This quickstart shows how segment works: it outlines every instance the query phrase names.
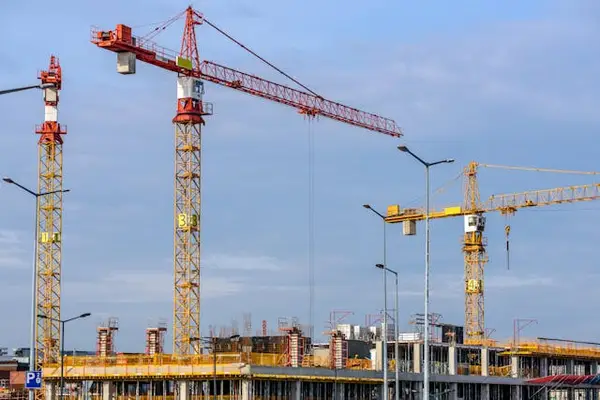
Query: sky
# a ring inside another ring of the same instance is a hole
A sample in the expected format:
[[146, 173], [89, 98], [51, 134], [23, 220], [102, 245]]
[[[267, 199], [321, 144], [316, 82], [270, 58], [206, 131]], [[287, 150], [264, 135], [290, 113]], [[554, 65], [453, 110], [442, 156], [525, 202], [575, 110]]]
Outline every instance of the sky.
[[[425, 186], [423, 167], [395, 148], [402, 143], [427, 160], [454, 158], [456, 162], [431, 169], [432, 208], [461, 204], [463, 168], [471, 161], [503, 165], [595, 171], [600, 123], [599, 35], [600, 7], [592, 0], [407, 2], [382, 0], [349, 7], [347, 2], [305, 0], [300, 7], [289, 2], [232, 0], [194, 2], [210, 21], [324, 97], [396, 120], [406, 135], [398, 140], [324, 118], [310, 124], [292, 109], [209, 83], [204, 98], [215, 106], [203, 130], [202, 329], [206, 336], [210, 326], [242, 326], [243, 314], [251, 312], [254, 333], [265, 319], [273, 332], [280, 316], [308, 321], [308, 164], [310, 128], [314, 136], [315, 222], [315, 331], [324, 332], [332, 310], [353, 311], [344, 321], [359, 324], [383, 307], [383, 281], [374, 264], [382, 262], [382, 223], [361, 206], [367, 202], [383, 213], [389, 204], [418, 207], [424, 204]], [[91, 25], [111, 30], [117, 23], [129, 24], [139, 36], [184, 9], [189, 4], [174, 0], [122, 1], [110, 5], [84, 1], [50, 9], [37, 1], [6, 3], [0, 16], [0, 33], [11, 38], [0, 50], [0, 89], [35, 83], [38, 71], [47, 67], [50, 54], [60, 57], [64, 80], [58, 119], [68, 128], [64, 146], [64, 185], [71, 190], [64, 199], [62, 316], [91, 312], [92, 317], [69, 325], [65, 347], [94, 350], [96, 326], [112, 316], [119, 318], [118, 351], [144, 351], [144, 328], [172, 318], [172, 266], [173, 126], [176, 101], [175, 75], [138, 62], [136, 75], [116, 74], [116, 56], [89, 43]], [[486, 268], [486, 326], [499, 341], [512, 337], [514, 318], [537, 320], [520, 335], [600, 340], [595, 301], [599, 206], [591, 202], [520, 211], [511, 220], [511, 264], [506, 268], [504, 217], [489, 213], [486, 233], [490, 261]], [[34, 201], [13, 186], [1, 185], [0, 194], [0, 347], [28, 346]], [[28, 91], [0, 97], [3, 143], [0, 147], [0, 173], [34, 189], [37, 179], [36, 125], [43, 120], [43, 103], [39, 91]], [[464, 323], [462, 236], [463, 220], [459, 218], [431, 221], [431, 311], [442, 314], [444, 323]], [[404, 237], [400, 225], [388, 226], [388, 266], [400, 273], [400, 319], [402, 331], [412, 330], [411, 315], [423, 312], [424, 231], [421, 223], [416, 236]], [[483, 199], [495, 194], [591, 183], [594, 177], [586, 176], [480, 168], [480, 187]], [[200, 57], [289, 85], [281, 76], [205, 25], [197, 31]], [[178, 50], [183, 27], [180, 21], [156, 37], [160, 45]], [[388, 302], [392, 305], [394, 289], [390, 278]]]

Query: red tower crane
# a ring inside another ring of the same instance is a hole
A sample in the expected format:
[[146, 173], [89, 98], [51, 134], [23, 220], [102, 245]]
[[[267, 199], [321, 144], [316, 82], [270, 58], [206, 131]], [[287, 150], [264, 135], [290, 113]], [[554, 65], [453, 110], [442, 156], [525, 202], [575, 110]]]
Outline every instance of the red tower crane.
[[[173, 353], [181, 355], [199, 353], [201, 343], [197, 340], [200, 336], [200, 191], [201, 125], [205, 125], [205, 116], [212, 114], [212, 104], [203, 102], [205, 80], [296, 108], [300, 113], [310, 117], [321, 116], [394, 137], [400, 137], [403, 133], [393, 120], [382, 117], [324, 99], [263, 59], [210, 22], [200, 13], [190, 7], [144, 37], [133, 36], [131, 27], [119, 23], [114, 30], [104, 31], [93, 28], [91, 42], [97, 46], [117, 53], [117, 72], [124, 74], [135, 74], [136, 59], [177, 73], [177, 112], [173, 120], [175, 127], [175, 156], [174, 283], [175, 289], [173, 331]], [[200, 61], [195, 34], [195, 25], [209, 25], [308, 91], [303, 91], [279, 84], [208, 61]], [[179, 54], [159, 46], [149, 39], [153, 34], [162, 30], [185, 14], [185, 25], [181, 47]]]

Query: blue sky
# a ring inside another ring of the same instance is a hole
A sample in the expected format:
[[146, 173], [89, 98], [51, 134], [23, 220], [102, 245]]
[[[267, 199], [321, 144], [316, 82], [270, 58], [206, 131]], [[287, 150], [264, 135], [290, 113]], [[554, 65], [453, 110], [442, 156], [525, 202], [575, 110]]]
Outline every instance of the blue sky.
[[[406, 133], [404, 142], [425, 159], [456, 158], [457, 163], [432, 169], [432, 186], [447, 188], [431, 200], [437, 208], [461, 202], [461, 181], [455, 179], [468, 161], [596, 171], [600, 51], [597, 41], [600, 11], [593, 1], [456, 1], [431, 5], [389, 1], [361, 3], [349, 8], [347, 2], [306, 0], [300, 7], [282, 2], [227, 1], [195, 3], [210, 20], [325, 97], [397, 120]], [[172, 118], [175, 107], [175, 76], [139, 63], [136, 76], [117, 75], [114, 55], [88, 43], [91, 24], [108, 29], [119, 23], [130, 24], [139, 35], [147, 32], [149, 23], [165, 20], [188, 6], [186, 2], [149, 0], [144, 7], [132, 1], [106, 5], [81, 1], [60, 9], [13, 2], [5, 5], [0, 20], [0, 33], [12, 38], [0, 51], [0, 88], [35, 82], [37, 71], [47, 67], [50, 53], [58, 54], [65, 74], [59, 116], [70, 131], [65, 139], [65, 186], [73, 190], [64, 198], [63, 315], [89, 311], [94, 316], [69, 327], [67, 347], [94, 348], [95, 326], [111, 315], [121, 319], [117, 346], [124, 351], [143, 351], [144, 328], [160, 319], [172, 320]], [[242, 323], [242, 313], [252, 312], [254, 331], [265, 318], [274, 329], [278, 316], [308, 318], [307, 225], [308, 123], [291, 109], [209, 84], [205, 96], [216, 107], [203, 132], [203, 281], [202, 326]], [[329, 120], [315, 122], [316, 236], [316, 330], [322, 331], [332, 309], [354, 310], [348, 321], [362, 324], [365, 314], [378, 312], [382, 303], [380, 273], [371, 266], [381, 260], [381, 223], [360, 206], [367, 201], [383, 212], [388, 204], [422, 205], [424, 196], [423, 169], [396, 149], [397, 140]], [[489, 261], [486, 278], [486, 324], [500, 340], [512, 335], [512, 318], [538, 318], [538, 324], [527, 328], [523, 335], [599, 340], [599, 323], [587, 316], [596, 311], [592, 296], [597, 279], [595, 246], [600, 213], [597, 205], [591, 203], [520, 212], [512, 221], [511, 270], [504, 265], [504, 218], [488, 215]], [[12, 347], [27, 345], [33, 203], [12, 187], [0, 186], [0, 312], [3, 316], [0, 344]], [[36, 183], [36, 139], [33, 126], [43, 120], [41, 93], [28, 92], [0, 97], [4, 141], [0, 149], [0, 172], [33, 187]], [[432, 311], [442, 313], [444, 322], [463, 323], [461, 220], [432, 221]], [[389, 227], [389, 265], [401, 272], [401, 323], [408, 331], [410, 314], [422, 312], [423, 228], [416, 237], [402, 237], [400, 225]], [[482, 169], [480, 176], [482, 196], [590, 182], [589, 177]], [[279, 81], [280, 77], [205, 26], [197, 29], [200, 57]], [[156, 39], [166, 47], [178, 49], [182, 26], [178, 23]]]

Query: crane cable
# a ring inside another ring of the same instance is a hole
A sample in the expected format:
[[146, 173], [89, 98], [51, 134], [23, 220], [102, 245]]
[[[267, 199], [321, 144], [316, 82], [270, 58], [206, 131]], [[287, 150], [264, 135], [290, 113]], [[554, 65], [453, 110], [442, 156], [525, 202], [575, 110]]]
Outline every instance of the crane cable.
[[236, 44], [241, 47], [249, 53], [263, 62], [275, 70], [279, 73], [298, 85], [310, 93], [319, 98], [324, 99], [324, 98], [282, 70], [274, 65], [240, 42], [227, 33], [205, 18], [203, 18], [203, 22], [207, 24], [223, 35]]
[[[314, 343], [315, 283], [315, 242], [314, 238], [315, 234], [315, 206], [314, 149], [314, 130], [312, 122], [314, 115], [307, 115], [308, 121], [308, 275], [309, 297], [309, 322], [308, 322], [311, 341]], [[320, 99], [324, 98], [282, 70], [271, 63], [218, 27], [213, 23], [203, 17], [203, 22], [215, 29], [218, 32], [276, 71]]]
[[159, 25], [143, 36], [138, 37], [138, 46], [145, 42], [152, 40], [158, 35], [163, 32], [172, 24], [179, 19], [184, 15], [186, 11], [185, 10], [168, 19], [160, 22], [141, 25], [135, 26], [133, 28], [145, 27]]
[[308, 204], [308, 275], [309, 297], [309, 331], [312, 344], [314, 341], [314, 324], [315, 302], [315, 242], [314, 238], [315, 234], [315, 211], [314, 207], [315, 189], [315, 176], [314, 140], [314, 128], [312, 123], [313, 117], [308, 115]]

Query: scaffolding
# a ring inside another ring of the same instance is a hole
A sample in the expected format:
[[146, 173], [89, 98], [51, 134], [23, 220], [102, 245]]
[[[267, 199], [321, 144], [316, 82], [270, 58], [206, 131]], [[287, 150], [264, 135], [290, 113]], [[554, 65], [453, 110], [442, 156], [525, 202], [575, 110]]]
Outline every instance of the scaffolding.
[[505, 354], [510, 355], [516, 355], [547, 356], [561, 358], [584, 358], [596, 360], [600, 360], [600, 343], [584, 342], [570, 340], [543, 338], [538, 338], [534, 340], [522, 340], [518, 343], [509, 345]]
[[166, 335], [167, 329], [166, 323], [161, 323], [156, 327], [150, 327], [146, 329], [146, 347], [145, 352], [147, 355], [164, 354], [164, 340]]
[[118, 330], [118, 319], [115, 317], [110, 317], [105, 324], [98, 327], [97, 330], [97, 342], [96, 355], [102, 357], [106, 357], [114, 355], [115, 351], [115, 335]]
[[333, 331], [330, 333], [329, 352], [329, 359], [330, 363], [329, 367], [332, 369], [341, 369], [345, 368], [348, 361], [348, 343], [340, 331]]

